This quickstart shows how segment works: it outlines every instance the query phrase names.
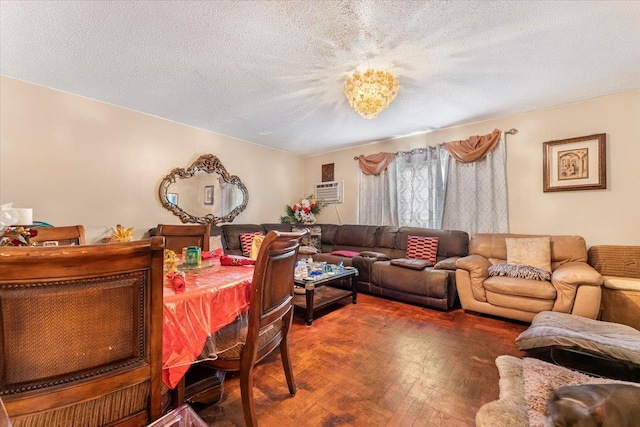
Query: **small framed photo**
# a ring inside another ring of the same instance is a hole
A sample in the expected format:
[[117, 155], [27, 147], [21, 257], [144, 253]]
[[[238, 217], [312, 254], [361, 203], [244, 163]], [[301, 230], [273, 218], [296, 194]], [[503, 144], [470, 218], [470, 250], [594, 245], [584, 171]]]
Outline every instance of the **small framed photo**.
[[176, 193], [167, 193], [167, 199], [168, 203], [173, 204], [171, 205], [177, 206], [178, 204], [178, 194]]
[[321, 166], [322, 176], [322, 182], [329, 182], [334, 181], [334, 163], [329, 163], [331, 164], [324, 164]]
[[214, 203], [214, 187], [213, 185], [209, 185], [204, 187], [204, 204], [207, 205], [213, 205]]
[[548, 141], [543, 144], [543, 192], [606, 189], [606, 134], [596, 134], [588, 136], [555, 141]]

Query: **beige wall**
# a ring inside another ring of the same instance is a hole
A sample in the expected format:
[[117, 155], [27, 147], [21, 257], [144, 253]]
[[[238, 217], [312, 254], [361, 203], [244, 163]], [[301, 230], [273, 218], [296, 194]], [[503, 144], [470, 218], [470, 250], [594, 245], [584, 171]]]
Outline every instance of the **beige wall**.
[[141, 238], [148, 229], [160, 223], [180, 223], [179, 219], [161, 206], [157, 195], [160, 182], [174, 167], [187, 167], [202, 154], [211, 153], [217, 155], [230, 174], [238, 175], [249, 189], [248, 208], [234, 221], [242, 223], [277, 222], [285, 207], [304, 193], [303, 181], [292, 180], [291, 176], [304, 176], [303, 158], [247, 142], [179, 124], [155, 117], [66, 93], [8, 78], [0, 77], [0, 203], [13, 202], [14, 207], [33, 207], [34, 219], [58, 225], [84, 224], [89, 242], [95, 242], [117, 224], [135, 228], [135, 238]]
[[[313, 191], [313, 184], [321, 181], [321, 164], [335, 163], [335, 179], [344, 181], [345, 203], [327, 206], [317, 220], [322, 223], [357, 223], [358, 167], [354, 155], [409, 149], [491, 132], [496, 127], [502, 130], [516, 128], [520, 132], [507, 140], [510, 230], [521, 233], [577, 234], [584, 236], [589, 246], [597, 244], [640, 244], [640, 90], [458, 127], [378, 143], [304, 159], [293, 155], [70, 94], [3, 77], [0, 82], [0, 203], [13, 202], [15, 207], [33, 207], [35, 219], [58, 225], [85, 224], [90, 242], [97, 241], [116, 224], [136, 227], [136, 238], [158, 223], [179, 223], [179, 219], [161, 207], [157, 194], [159, 182], [173, 167], [188, 167], [200, 154], [211, 153], [217, 155], [230, 173], [238, 175], [248, 187], [250, 198], [247, 210], [234, 221], [240, 223], [277, 222], [286, 205]], [[607, 190], [542, 193], [542, 142], [588, 135], [596, 133], [607, 133]], [[293, 176], [305, 176], [304, 181], [292, 180]]]
[[[318, 219], [321, 223], [338, 222], [340, 217], [343, 223], [357, 223], [358, 184], [359, 170], [354, 156], [385, 151], [392, 152], [441, 143], [489, 133], [495, 128], [503, 130], [518, 129], [519, 134], [507, 137], [507, 164], [510, 231], [516, 233], [549, 234], [575, 234], [584, 236], [588, 246], [603, 244], [640, 244], [640, 90], [624, 93], [517, 115], [363, 146], [306, 159], [306, 187], [309, 192], [315, 183], [321, 181], [321, 164], [335, 163], [335, 180], [344, 180], [345, 202], [325, 208]], [[543, 192], [542, 173], [543, 142], [596, 134], [607, 133], [607, 190]]]

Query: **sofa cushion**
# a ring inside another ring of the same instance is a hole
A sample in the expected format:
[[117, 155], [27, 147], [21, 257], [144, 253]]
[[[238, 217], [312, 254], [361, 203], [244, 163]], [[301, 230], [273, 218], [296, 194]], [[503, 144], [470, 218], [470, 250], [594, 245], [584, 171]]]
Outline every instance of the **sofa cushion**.
[[437, 250], [439, 237], [430, 237], [409, 235], [407, 241], [407, 248], [406, 253], [408, 258], [427, 260], [430, 261], [432, 266], [436, 263]]
[[[539, 299], [516, 295], [512, 295], [487, 291], [486, 294], [487, 302], [493, 306], [501, 307], [532, 313], [537, 313], [541, 311], [548, 311], [553, 308], [554, 300], [548, 299]], [[510, 279], [513, 280], [525, 280], [523, 279]]]
[[532, 266], [546, 271], [551, 273], [551, 262], [550, 241], [550, 237], [535, 237], [531, 238], [506, 238], [505, 240], [507, 251], [507, 264], [515, 264]]
[[398, 227], [394, 226], [381, 226], [377, 232], [376, 238], [376, 242], [375, 246], [381, 248], [387, 248], [392, 249], [395, 245], [395, 241], [398, 230]]
[[344, 247], [349, 246], [353, 247], [370, 248], [374, 248], [378, 226], [354, 225], [341, 225], [338, 231], [335, 240], [335, 244]]
[[420, 259], [401, 258], [391, 260], [391, 265], [408, 268], [415, 270], [422, 270], [427, 267], [431, 267], [434, 265], [431, 261]]
[[541, 300], [549, 300], [554, 301], [557, 296], [557, 292], [554, 286], [549, 281], [543, 281], [508, 277], [494, 276], [486, 279], [483, 284], [486, 291], [499, 294], [519, 296], [524, 297]]
[[254, 232], [252, 233], [244, 233], [240, 234], [240, 239], [242, 252], [243, 256], [248, 257], [250, 256], [252, 244], [254, 239], [256, 235], [263, 235], [263, 232]]
[[448, 286], [450, 272], [443, 270], [435, 270], [428, 267], [422, 270], [417, 270], [391, 265], [391, 261], [378, 261], [373, 263], [372, 268], [371, 276], [372, 283], [385, 285], [381, 288], [383, 295], [388, 290], [423, 296], [445, 301], [447, 301], [449, 289]]
[[283, 232], [288, 232], [292, 231], [292, 224], [284, 223], [262, 223], [261, 226], [265, 234], [273, 230]]
[[512, 264], [497, 264], [489, 267], [488, 270], [490, 276], [503, 276], [528, 279], [550, 281], [551, 277], [550, 273], [542, 269], [526, 265]]

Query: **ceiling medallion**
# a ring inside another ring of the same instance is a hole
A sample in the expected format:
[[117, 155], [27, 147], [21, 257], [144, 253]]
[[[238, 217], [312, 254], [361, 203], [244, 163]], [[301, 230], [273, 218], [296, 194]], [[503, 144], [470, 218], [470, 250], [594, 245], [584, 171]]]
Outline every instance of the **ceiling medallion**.
[[362, 74], [357, 71], [350, 77], [346, 81], [344, 87], [344, 93], [351, 107], [364, 118], [369, 119], [373, 119], [382, 111], [387, 108], [396, 97], [399, 85], [398, 79], [388, 72], [379, 70], [369, 69]]

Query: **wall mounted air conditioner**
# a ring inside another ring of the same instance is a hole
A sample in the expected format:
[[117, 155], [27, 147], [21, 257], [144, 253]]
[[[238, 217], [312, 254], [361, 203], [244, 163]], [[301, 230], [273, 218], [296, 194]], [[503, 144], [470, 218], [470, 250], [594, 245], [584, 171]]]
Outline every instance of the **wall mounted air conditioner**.
[[343, 181], [330, 181], [315, 184], [314, 197], [318, 200], [325, 204], [342, 203], [343, 201]]

